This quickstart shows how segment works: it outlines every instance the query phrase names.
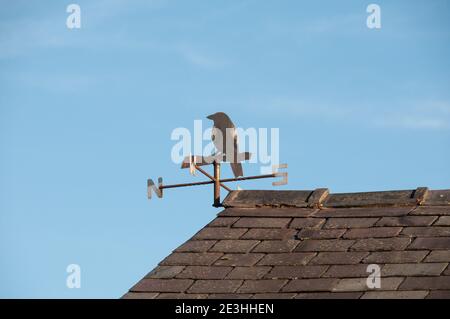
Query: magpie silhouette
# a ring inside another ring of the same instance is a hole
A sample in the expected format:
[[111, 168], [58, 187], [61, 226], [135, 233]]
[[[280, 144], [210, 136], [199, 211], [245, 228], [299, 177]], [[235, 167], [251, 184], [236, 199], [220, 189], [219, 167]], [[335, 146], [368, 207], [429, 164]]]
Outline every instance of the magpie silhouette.
[[218, 112], [206, 117], [214, 122], [211, 138], [218, 152], [216, 155], [220, 155], [223, 154], [223, 159], [230, 163], [233, 173], [235, 177], [243, 176], [243, 169], [241, 164], [238, 160], [238, 139], [237, 132], [235, 126], [231, 120], [228, 115], [222, 112]]

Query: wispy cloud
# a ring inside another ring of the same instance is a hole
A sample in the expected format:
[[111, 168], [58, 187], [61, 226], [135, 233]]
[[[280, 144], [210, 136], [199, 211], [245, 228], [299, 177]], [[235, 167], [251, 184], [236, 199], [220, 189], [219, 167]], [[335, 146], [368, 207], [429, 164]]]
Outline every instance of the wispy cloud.
[[436, 101], [430, 100], [412, 104], [408, 107], [402, 107], [398, 110], [387, 112], [384, 117], [375, 118], [374, 123], [379, 126], [403, 128], [408, 129], [444, 130], [450, 129], [450, 101]]
[[321, 100], [305, 100], [293, 98], [276, 98], [272, 99], [267, 99], [257, 104], [253, 103], [254, 107], [262, 108], [269, 114], [276, 114], [281, 116], [285, 116], [318, 122], [325, 121], [348, 125], [360, 125], [376, 127], [387, 127], [401, 129], [424, 130], [450, 130], [450, 101], [445, 101], [427, 100], [416, 102], [405, 101], [391, 104], [381, 103], [383, 106], [376, 106], [365, 104], [359, 104], [349, 103], [344, 105], [336, 102], [325, 103]]
[[205, 53], [205, 50], [201, 51], [197, 49], [194, 49], [192, 45], [187, 45], [183, 44], [176, 47], [177, 52], [187, 61], [191, 64], [206, 69], [216, 69], [224, 67], [227, 63], [225, 60], [210, 53]]
[[108, 29], [104, 27], [111, 23], [115, 23], [114, 19], [132, 12], [159, 10], [167, 4], [167, 0], [154, 0], [150, 1], [138, 0], [134, 1], [132, 6], [123, 1], [113, 0], [103, 0], [88, 3], [81, 5], [82, 26], [81, 30], [70, 30], [65, 27], [65, 20], [67, 14], [63, 5], [58, 14], [53, 13], [46, 16], [20, 18], [13, 20], [0, 21], [0, 59], [28, 56], [35, 54], [40, 50], [46, 50], [70, 48], [76, 49], [87, 48], [94, 50], [98, 48], [104, 50], [108, 49], [123, 48], [130, 50], [166, 52], [180, 58], [191, 65], [210, 70], [219, 69], [228, 64], [227, 60], [219, 54], [199, 43], [181, 42], [176, 38], [166, 39], [147, 37], [143, 38], [133, 32], [127, 31], [127, 27]]

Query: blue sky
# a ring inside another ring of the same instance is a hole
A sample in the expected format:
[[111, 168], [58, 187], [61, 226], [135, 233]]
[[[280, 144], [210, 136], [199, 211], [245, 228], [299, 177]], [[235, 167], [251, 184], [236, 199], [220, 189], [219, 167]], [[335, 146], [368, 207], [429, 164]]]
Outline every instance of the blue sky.
[[[194, 119], [204, 119], [204, 127], [210, 124], [204, 117], [216, 111], [226, 111], [239, 127], [280, 128], [280, 160], [289, 164], [289, 184], [278, 189], [310, 189], [326, 186], [333, 192], [411, 189], [421, 186], [437, 189], [450, 188], [450, 3], [446, 1], [377, 1], [381, 8], [381, 30], [367, 29], [366, 22], [368, 1], [172, 1], [168, 0], [138, 1], [75, 1], [81, 8], [81, 29], [67, 29], [67, 1], [0, 1], [0, 290], [0, 297], [116, 298], [122, 295], [163, 258], [212, 219], [219, 210], [212, 208], [212, 189], [206, 186], [166, 191], [164, 199], [146, 199], [146, 179], [162, 176], [166, 183], [204, 180], [200, 176], [192, 177], [171, 161], [171, 131], [179, 126], [193, 129]], [[66, 288], [66, 266], [73, 263], [81, 266], [81, 289]], [[270, 189], [268, 180], [238, 184], [245, 189]], [[257, 174], [260, 168], [256, 163], [243, 166], [246, 174]]]

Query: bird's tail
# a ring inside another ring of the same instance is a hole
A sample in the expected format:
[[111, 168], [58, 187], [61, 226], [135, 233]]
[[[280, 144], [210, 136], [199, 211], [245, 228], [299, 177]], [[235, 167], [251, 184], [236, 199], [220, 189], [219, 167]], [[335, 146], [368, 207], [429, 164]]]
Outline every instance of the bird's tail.
[[240, 163], [230, 163], [233, 173], [235, 177], [243, 176], [243, 171], [242, 164]]

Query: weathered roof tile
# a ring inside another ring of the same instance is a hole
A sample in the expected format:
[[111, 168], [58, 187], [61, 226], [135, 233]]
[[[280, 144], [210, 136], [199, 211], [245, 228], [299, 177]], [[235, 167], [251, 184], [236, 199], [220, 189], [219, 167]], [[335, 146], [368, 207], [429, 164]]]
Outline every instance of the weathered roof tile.
[[221, 279], [225, 278], [228, 273], [233, 269], [232, 267], [218, 266], [187, 266], [182, 272], [177, 275], [177, 278], [194, 279]]
[[185, 243], [176, 249], [175, 250], [174, 252], [205, 252], [209, 250], [217, 241], [215, 240], [190, 240]]
[[232, 271], [227, 275], [227, 279], [258, 279], [262, 278], [271, 270], [271, 266], [258, 266], [256, 267], [234, 267]]
[[213, 247], [209, 249], [210, 252], [214, 252], [235, 253], [245, 253], [250, 252], [257, 244], [258, 246], [259, 241], [255, 240], [219, 240]]
[[365, 257], [370, 253], [367, 252], [320, 252], [315, 258], [311, 260], [310, 264], [324, 264], [328, 265], [349, 264], [357, 264]]
[[222, 253], [173, 253], [166, 258], [159, 264], [162, 265], [172, 266], [183, 265], [210, 265], [222, 256]]
[[446, 237], [450, 237], [450, 227], [407, 227], [402, 230], [401, 234], [403, 235], [407, 235], [413, 237], [438, 237], [442, 236]]
[[131, 292], [184, 292], [187, 288], [191, 286], [194, 281], [185, 279], [143, 279], [130, 289]]
[[336, 252], [346, 251], [354, 244], [355, 240], [335, 239], [323, 239], [319, 240], [313, 239], [307, 239], [309, 240], [304, 240], [300, 242], [300, 244], [296, 247], [294, 251], [299, 251], [321, 252], [323, 251]]
[[384, 217], [380, 219], [381, 220], [376, 223], [377, 226], [428, 226], [432, 224], [437, 218], [437, 216], [403, 216], [401, 217]]
[[298, 229], [303, 228], [319, 228], [325, 223], [326, 219], [322, 218], [294, 218], [290, 224], [289, 227]]
[[366, 264], [356, 264], [352, 265], [332, 265], [323, 276], [324, 277], [341, 278], [350, 278], [363, 277], [367, 278], [370, 273], [367, 270], [368, 265]]
[[437, 276], [441, 274], [448, 265], [445, 263], [434, 263], [406, 264], [388, 264], [384, 265], [381, 271], [381, 277], [394, 276]]
[[344, 234], [346, 230], [344, 229], [302, 229], [302, 230], [298, 232], [297, 237], [299, 239], [325, 239], [338, 238]]
[[362, 218], [344, 218], [330, 217], [327, 221], [323, 228], [327, 229], [328, 228], [365, 228], [373, 226], [379, 219], [380, 218], [366, 218], [368, 217]]
[[280, 228], [287, 227], [287, 226], [291, 220], [291, 218], [276, 218], [264, 217], [262, 218], [242, 217], [232, 226], [235, 227], [258, 228]]
[[256, 280], [245, 280], [243, 284], [238, 291], [240, 293], [269, 293], [278, 292], [287, 282], [287, 280], [271, 279], [260, 279]]
[[173, 278], [177, 275], [182, 272], [185, 267], [186, 266], [158, 266], [145, 276], [145, 278], [166, 279]]
[[266, 255], [259, 253], [252, 253], [240, 254], [230, 253], [228, 254], [224, 254], [220, 259], [215, 262], [215, 265], [230, 266], [236, 267], [239, 266], [252, 266], [254, 265]]
[[434, 225], [437, 226], [450, 226], [450, 216], [441, 216], [435, 223]]
[[399, 288], [401, 290], [422, 290], [426, 287], [427, 290], [450, 290], [450, 276], [440, 276], [438, 277], [409, 277], [405, 279], [405, 280]]
[[380, 252], [373, 252], [362, 261], [365, 263], [406, 263], [419, 262], [423, 260], [425, 256], [430, 252], [427, 251], [384, 251]]
[[297, 230], [293, 229], [280, 228], [266, 229], [257, 228], [253, 228], [248, 230], [241, 238], [244, 239], [268, 240], [287, 240], [294, 239], [296, 234], [297, 234]]
[[[366, 291], [372, 289], [367, 286], [367, 278], [345, 278], [340, 280], [338, 284], [332, 290], [338, 292], [357, 291]], [[381, 285], [380, 289], [387, 290], [396, 290], [405, 278], [398, 277], [400, 278], [394, 277], [390, 277], [388, 278], [382, 278]]]
[[363, 239], [357, 240], [355, 244], [349, 250], [362, 251], [385, 251], [400, 250], [404, 250], [411, 242], [411, 238], [404, 238], [399, 237], [395, 238], [373, 238]]
[[258, 244], [253, 250], [253, 252], [275, 253], [280, 252], [278, 253], [285, 252], [289, 252], [293, 251], [300, 241], [296, 240], [265, 240]]
[[429, 291], [368, 291], [364, 293], [364, 295], [360, 298], [363, 299], [423, 299], [428, 295]]
[[328, 268], [328, 266], [318, 265], [307, 265], [305, 266], [277, 266], [273, 267], [270, 273], [266, 274], [264, 278], [284, 278], [288, 279], [309, 278], [319, 278]]
[[314, 213], [314, 217], [375, 217], [398, 216], [405, 216], [410, 212], [413, 207], [379, 207], [357, 208], [339, 208], [331, 209], [333, 208], [325, 209], [321, 210]]
[[353, 239], [362, 238], [388, 238], [397, 236], [401, 232], [402, 228], [400, 227], [374, 227], [370, 228], [363, 228], [349, 229], [343, 236], [343, 238]]
[[235, 280], [223, 279], [221, 280], [196, 280], [188, 290], [189, 293], [233, 293], [241, 286], [242, 282], [241, 280]]
[[292, 280], [282, 288], [282, 292], [299, 292], [326, 291], [332, 291], [335, 286], [339, 283], [339, 279], [327, 278], [321, 278], [317, 279], [294, 279]]
[[294, 253], [281, 253], [271, 254], [273, 253], [266, 254], [258, 264], [259, 265], [303, 265], [307, 264], [309, 260], [315, 256], [315, 253], [300, 253], [296, 252]]
[[449, 262], [450, 264], [450, 250], [436, 250], [436, 251], [429, 252], [431, 253], [425, 258], [425, 262]]
[[361, 292], [320, 292], [316, 293], [299, 293], [293, 298], [298, 299], [356, 299], [360, 298], [363, 293]]
[[412, 244], [407, 248], [412, 249], [446, 249], [450, 248], [450, 237], [443, 237], [445, 238], [440, 237], [432, 238], [434, 237], [429, 237], [427, 238], [416, 238]]
[[200, 240], [205, 239], [237, 239], [244, 234], [247, 230], [246, 228], [240, 228], [218, 227], [206, 227], [198, 232], [194, 237], [194, 239]]

